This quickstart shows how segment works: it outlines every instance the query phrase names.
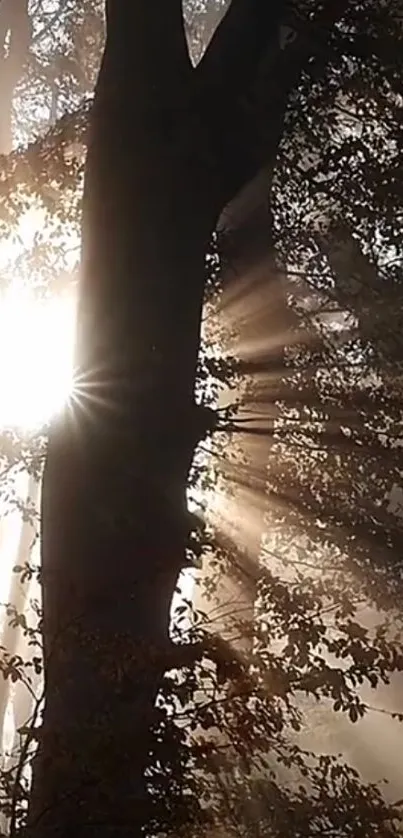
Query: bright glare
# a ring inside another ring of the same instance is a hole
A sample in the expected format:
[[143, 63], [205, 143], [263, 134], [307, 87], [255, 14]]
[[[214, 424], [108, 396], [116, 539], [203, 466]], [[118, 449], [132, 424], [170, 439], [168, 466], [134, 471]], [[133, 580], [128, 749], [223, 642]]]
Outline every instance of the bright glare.
[[13, 426], [25, 430], [31, 430], [45, 423], [62, 407], [72, 390], [75, 307], [73, 298], [64, 296], [50, 299], [36, 299], [23, 284], [15, 284], [0, 296], [0, 426]]

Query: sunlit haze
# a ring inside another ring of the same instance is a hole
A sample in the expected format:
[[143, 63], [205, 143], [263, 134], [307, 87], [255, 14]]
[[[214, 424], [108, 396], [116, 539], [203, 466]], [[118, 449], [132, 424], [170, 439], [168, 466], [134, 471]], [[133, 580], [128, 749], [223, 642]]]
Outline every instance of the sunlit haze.
[[72, 296], [48, 299], [37, 299], [23, 285], [15, 285], [0, 296], [0, 426], [12, 426], [29, 431], [48, 421], [61, 407], [71, 391], [75, 307]]
[[[75, 298], [73, 293], [45, 294], [41, 288], [41, 277], [30, 275], [29, 261], [24, 262], [24, 254], [33, 252], [46, 226], [46, 216], [44, 211], [34, 205], [22, 216], [16, 229], [9, 239], [0, 241], [0, 272], [3, 281], [0, 287], [0, 427], [10, 426], [23, 431], [35, 430], [50, 420], [61, 407], [71, 391], [75, 317]], [[63, 238], [54, 235], [55, 246], [60, 242], [61, 254], [71, 244], [71, 264], [65, 261], [63, 266], [67, 274], [72, 270], [77, 254], [77, 243], [66, 230]]]

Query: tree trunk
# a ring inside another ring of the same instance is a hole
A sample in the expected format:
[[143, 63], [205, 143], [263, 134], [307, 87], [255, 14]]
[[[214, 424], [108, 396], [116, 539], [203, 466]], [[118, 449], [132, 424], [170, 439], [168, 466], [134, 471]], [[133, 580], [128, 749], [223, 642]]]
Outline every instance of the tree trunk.
[[[4, 734], [4, 725], [7, 706], [11, 700], [14, 705], [14, 715], [19, 715], [19, 723], [16, 728], [26, 723], [32, 709], [33, 698], [28, 696], [28, 705], [24, 720], [20, 718], [19, 708], [24, 704], [27, 691], [26, 685], [21, 683], [15, 684], [8, 680], [2, 682], [2, 689], [0, 693], [0, 742]], [[35, 652], [29, 647], [21, 628], [14, 625], [13, 620], [6, 616], [0, 635], [0, 642], [1, 648], [6, 650], [9, 656], [19, 655], [25, 660], [30, 660]], [[29, 600], [32, 595], [32, 583], [28, 580], [22, 583], [20, 573], [12, 573], [9, 591], [6, 595], [6, 601], [16, 608], [16, 613], [26, 615], [29, 623], [30, 604]], [[17, 519], [14, 525], [19, 525], [19, 539], [14, 556], [13, 565], [22, 565], [26, 562], [31, 560], [31, 551], [36, 537], [37, 531], [31, 520], [22, 521]], [[33, 477], [22, 474], [25, 479], [23, 487], [26, 493], [22, 497], [23, 502], [28, 501], [33, 504], [38, 502], [39, 485]], [[10, 519], [5, 517], [6, 526]], [[33, 689], [37, 686], [34, 682]], [[14, 515], [20, 515], [17, 511]]]
[[28, 54], [31, 38], [31, 23], [28, 11], [28, 0], [2, 0], [0, 7], [0, 105], [1, 109], [0, 128], [0, 154], [8, 154], [12, 148], [12, 109], [13, 99], [16, 87], [21, 77]]
[[77, 331], [77, 385], [73, 402], [51, 429], [43, 489], [42, 556], [46, 700], [39, 755], [35, 767], [30, 815], [31, 835], [133, 836], [147, 820], [149, 812], [144, 776], [148, 756], [155, 701], [162, 675], [169, 666], [169, 612], [178, 574], [184, 565], [187, 528], [185, 492], [187, 476], [200, 426], [193, 396], [205, 273], [203, 260], [217, 212], [200, 161], [200, 139], [184, 136], [186, 107], [191, 69], [182, 30], [181, 5], [166, 2], [158, 14], [145, 3], [120, 4], [120, 17], [109, 14], [107, 43], [94, 102], [84, 198], [82, 278]]

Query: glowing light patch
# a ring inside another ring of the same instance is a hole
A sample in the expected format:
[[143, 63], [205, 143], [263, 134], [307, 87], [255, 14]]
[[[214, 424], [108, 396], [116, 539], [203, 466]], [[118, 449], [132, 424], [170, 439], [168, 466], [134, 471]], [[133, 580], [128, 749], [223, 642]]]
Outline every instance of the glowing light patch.
[[38, 299], [31, 294], [25, 285], [14, 283], [0, 298], [0, 426], [12, 426], [27, 430], [36, 428], [46, 422], [60, 409], [72, 390], [75, 311], [74, 298], [65, 296], [51, 299]]

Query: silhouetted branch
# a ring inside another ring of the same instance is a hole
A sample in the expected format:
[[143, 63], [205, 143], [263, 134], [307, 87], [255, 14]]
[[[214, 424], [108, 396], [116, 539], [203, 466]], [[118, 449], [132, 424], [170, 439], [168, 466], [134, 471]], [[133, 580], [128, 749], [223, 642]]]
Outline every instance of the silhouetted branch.
[[[250, 181], [262, 167], [271, 165], [276, 157], [279, 140], [282, 134], [285, 114], [289, 96], [296, 85], [304, 68], [314, 68], [316, 76], [323, 71], [329, 59], [329, 35], [335, 23], [342, 18], [350, 0], [330, 0], [317, 13], [314, 19], [299, 24], [294, 39], [282, 48], [279, 38], [273, 40], [273, 29], [277, 32], [282, 19], [283, 5], [275, 4], [275, 15], [272, 10], [270, 33], [260, 3], [250, 4], [241, 2], [233, 3], [216, 32], [198, 69], [203, 85], [202, 95], [206, 97], [207, 107], [216, 137], [215, 153], [219, 167], [223, 203], [227, 203], [235, 197], [246, 183]], [[255, 8], [255, 15], [245, 10], [249, 7]], [[244, 38], [246, 47], [236, 46]]]
[[285, 0], [232, 0], [229, 8], [214, 34], [204, 56], [197, 69], [197, 73], [203, 85], [218, 85], [221, 91], [238, 95], [244, 89], [254, 80], [259, 64], [271, 43], [278, 42], [279, 25], [286, 6]]

